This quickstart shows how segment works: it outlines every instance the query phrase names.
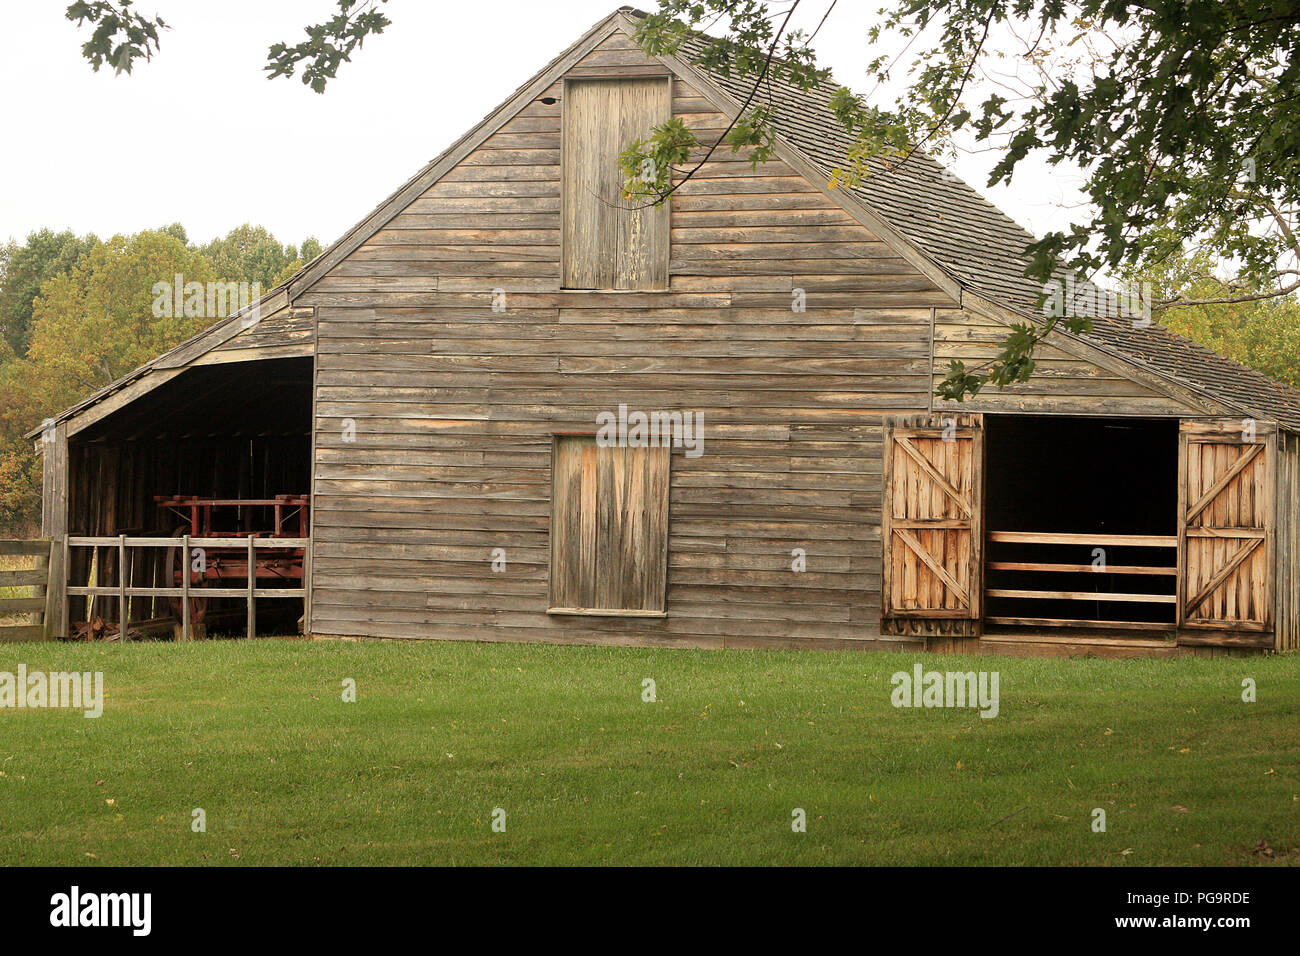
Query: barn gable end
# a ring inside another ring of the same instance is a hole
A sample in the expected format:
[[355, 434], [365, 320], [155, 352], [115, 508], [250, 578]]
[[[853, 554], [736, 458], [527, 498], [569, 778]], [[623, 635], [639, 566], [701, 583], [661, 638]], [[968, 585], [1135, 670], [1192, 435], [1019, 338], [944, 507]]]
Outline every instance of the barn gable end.
[[[317, 279], [295, 301], [316, 310], [318, 343], [312, 629], [317, 633], [646, 642], [797, 644], [802, 640], [849, 641], [878, 634], [880, 426], [885, 415], [925, 409], [930, 401], [930, 309], [955, 304], [949, 295], [790, 165], [778, 159], [753, 169], [745, 157], [719, 151], [672, 199], [668, 290], [656, 292], [577, 292], [561, 288], [561, 121], [567, 80], [668, 74], [612, 23], [610, 33]], [[670, 481], [667, 617], [639, 619], [633, 631], [615, 620], [547, 614], [552, 448], [556, 435], [595, 432], [598, 414], [632, 409], [700, 414], [705, 454], [694, 459], [674, 450]], [[706, 140], [725, 129], [729, 117], [696, 87], [674, 76], [671, 109]], [[491, 557], [498, 547], [508, 570], [494, 572]]]

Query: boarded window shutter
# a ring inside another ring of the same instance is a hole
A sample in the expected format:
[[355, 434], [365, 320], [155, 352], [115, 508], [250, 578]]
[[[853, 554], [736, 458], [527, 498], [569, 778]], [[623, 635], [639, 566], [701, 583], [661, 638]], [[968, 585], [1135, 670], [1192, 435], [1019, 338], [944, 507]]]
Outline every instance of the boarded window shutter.
[[882, 514], [882, 618], [889, 633], [975, 635], [981, 613], [983, 517], [983, 416], [954, 414], [887, 419], [882, 466], [884, 470]]
[[551, 534], [550, 600], [551, 611], [614, 611], [662, 613], [665, 608], [669, 455], [668, 448], [631, 448], [598, 446], [594, 438], [582, 436], [557, 437], [553, 454], [553, 496]]
[[1184, 420], [1180, 426], [1179, 591], [1180, 625], [1189, 628], [1267, 630], [1272, 624], [1274, 523], [1273, 500], [1276, 430], [1270, 425], [1238, 419], [1220, 420]]
[[624, 200], [622, 178], [618, 166], [619, 153], [634, 140], [648, 138], [652, 128], [666, 121], [671, 115], [669, 80], [661, 78], [571, 80], [566, 83], [563, 113], [563, 286], [571, 289], [662, 289], [668, 286], [669, 205], [647, 206], [644, 199]]

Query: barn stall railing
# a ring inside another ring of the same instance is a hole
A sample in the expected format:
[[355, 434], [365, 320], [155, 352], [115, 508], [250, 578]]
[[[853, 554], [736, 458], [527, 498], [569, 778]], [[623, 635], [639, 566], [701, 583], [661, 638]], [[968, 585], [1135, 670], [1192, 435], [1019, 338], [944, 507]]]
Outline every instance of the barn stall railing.
[[[1172, 535], [1087, 534], [1009, 531], [988, 532], [988, 542], [1015, 545], [1085, 546], [1097, 548], [1133, 548], [1168, 549], [1171, 553], [1169, 564], [1093, 564], [1047, 561], [990, 560], [984, 565], [987, 571], [1036, 574], [1047, 573], [1163, 577], [1177, 579], [1176, 557], [1178, 538]], [[1135, 591], [1057, 590], [1028, 587], [985, 588], [985, 597], [1017, 600], [1086, 602], [1176, 606], [1177, 593], [1152, 593]], [[1169, 630], [1176, 622], [1120, 621], [1105, 619], [1065, 618], [989, 615], [985, 618], [989, 623], [1007, 625], [1113, 627]]]
[[[73, 548], [117, 548], [119, 569], [129, 567], [128, 550], [132, 548], [172, 548], [185, 557], [180, 564], [180, 585], [139, 587], [128, 584], [126, 575], [119, 574], [118, 584], [99, 586], [64, 586], [62, 621], [70, 622], [70, 598], [79, 596], [116, 598], [118, 602], [118, 635], [126, 640], [130, 625], [125, 623], [127, 602], [132, 598], [173, 598], [179, 600], [182, 640], [192, 640], [194, 628], [192, 601], [197, 598], [242, 598], [246, 603], [246, 637], [253, 638], [256, 633], [256, 599], [261, 598], [306, 598], [306, 587], [263, 587], [257, 585], [258, 552], [302, 548], [305, 566], [310, 554], [310, 538], [210, 537], [183, 536], [175, 537], [141, 537], [121, 535], [117, 536], [65, 536], [63, 540], [63, 567], [70, 567], [70, 553]], [[212, 587], [196, 585], [191, 581], [190, 564], [195, 549], [243, 549], [247, 571], [246, 584], [236, 587]]]

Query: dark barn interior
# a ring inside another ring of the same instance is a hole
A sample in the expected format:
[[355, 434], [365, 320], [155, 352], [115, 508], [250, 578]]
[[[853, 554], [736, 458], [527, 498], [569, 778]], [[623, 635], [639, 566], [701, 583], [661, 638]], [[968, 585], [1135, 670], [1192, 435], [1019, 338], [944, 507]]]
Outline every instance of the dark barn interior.
[[[171, 536], [189, 533], [188, 510], [159, 506], [156, 497], [193, 496], [208, 499], [267, 499], [282, 495], [307, 495], [310, 491], [312, 361], [307, 357], [195, 366], [69, 438], [69, 533], [75, 536]], [[132, 587], [171, 586], [181, 558], [170, 548], [135, 548], [128, 551], [127, 584]], [[117, 547], [75, 548], [70, 557], [70, 584], [117, 585], [121, 579]], [[211, 508], [212, 535], [268, 531], [274, 524], [273, 506]], [[87, 619], [118, 620], [117, 597], [71, 597], [70, 619], [75, 627], [86, 627]], [[129, 600], [128, 621], [142, 624], [177, 614], [178, 599], [134, 597]], [[264, 614], [268, 625], [291, 627], [302, 612], [301, 600], [258, 601], [259, 628]], [[223, 612], [243, 614], [243, 601], [211, 598], [204, 610], [214, 629], [219, 629]], [[288, 508], [288, 532], [297, 532], [297, 516]]]
[[[986, 554], [986, 615], [1005, 624], [1023, 618], [1057, 622], [1125, 622], [1174, 625], [1176, 549], [1173, 545], [1151, 546], [1117, 542], [1115, 536], [1152, 536], [1171, 539], [1177, 532], [1178, 421], [1149, 419], [1107, 419], [990, 415], [986, 421], [986, 514], [989, 539]], [[1098, 539], [1078, 542], [997, 540], [1002, 532], [1092, 536]], [[1074, 595], [1070, 599], [1004, 595], [1005, 590]], [[1105, 600], [1105, 596], [1119, 594], [1152, 600]], [[1079, 597], [1096, 593], [1095, 600]], [[1106, 570], [1093, 570], [1103, 562]]]

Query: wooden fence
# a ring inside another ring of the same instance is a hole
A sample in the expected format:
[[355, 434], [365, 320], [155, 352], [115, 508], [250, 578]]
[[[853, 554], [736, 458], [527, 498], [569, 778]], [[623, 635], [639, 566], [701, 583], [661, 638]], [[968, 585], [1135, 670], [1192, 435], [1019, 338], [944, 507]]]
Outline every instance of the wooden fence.
[[[49, 639], [57, 590], [50, 587], [50, 570], [57, 546], [49, 539], [26, 540], [0, 539], [0, 556], [19, 558], [19, 563], [32, 564], [27, 568], [0, 568], [0, 589], [31, 588], [31, 594], [27, 596], [0, 596], [0, 642], [39, 641]], [[13, 616], [25, 616], [29, 620], [25, 623], [11, 623], [7, 620]]]
[[[193, 636], [191, 598], [243, 598], [246, 602], [246, 636], [250, 638], [256, 634], [256, 598], [306, 598], [306, 587], [270, 588], [257, 586], [255, 572], [258, 551], [278, 549], [305, 549], [305, 560], [310, 560], [310, 538], [206, 537], [135, 537], [123, 535], [115, 537], [66, 536], [62, 543], [62, 567], [71, 567], [70, 554], [72, 548], [96, 548], [115, 547], [118, 551], [118, 568], [129, 568], [128, 548], [177, 548], [185, 558], [181, 563], [180, 586], [130, 587], [124, 574], [114, 586], [65, 586], [61, 598], [63, 605], [62, 621], [69, 621], [69, 599], [74, 596], [100, 596], [118, 599], [119, 617], [124, 617], [129, 598], [137, 597], [179, 598], [181, 607], [181, 640], [190, 640]], [[249, 574], [245, 585], [238, 587], [204, 587], [193, 584], [188, 570], [193, 549], [237, 548], [245, 550]], [[119, 623], [119, 635], [126, 640], [130, 628]]]

